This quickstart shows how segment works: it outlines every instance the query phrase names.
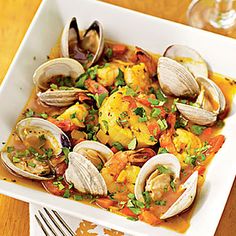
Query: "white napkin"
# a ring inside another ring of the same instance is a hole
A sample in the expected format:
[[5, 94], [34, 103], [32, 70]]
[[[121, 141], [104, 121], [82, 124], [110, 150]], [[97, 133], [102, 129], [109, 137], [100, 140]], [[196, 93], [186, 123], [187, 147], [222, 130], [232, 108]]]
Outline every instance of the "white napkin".
[[[102, 226], [98, 226], [92, 223], [84, 223], [88, 226], [91, 226], [88, 228], [91, 228], [88, 232], [87, 234], [86, 233], [83, 226], [85, 226], [82, 219], [77, 218], [61, 213], [59, 213], [61, 216], [74, 232], [79, 228], [81, 233], [77, 235], [88, 235], [88, 233], [95, 233], [92, 235], [105, 236], [111, 235], [118, 236], [127, 236], [129, 235], [116, 231], [116, 232], [111, 229], [105, 228]], [[36, 220], [35, 215], [36, 214], [39, 218], [42, 221], [38, 211], [39, 209], [43, 213], [52, 225], [54, 226], [49, 219], [42, 207], [38, 205], [34, 204], [30, 204], [30, 208], [29, 206], [30, 212], [30, 236], [45, 236], [45, 235], [42, 230], [38, 224]], [[58, 230], [58, 235], [61, 235]], [[48, 229], [47, 232], [51, 233]], [[47, 229], [46, 225], [45, 228]], [[65, 232], [67, 232], [66, 229]]]

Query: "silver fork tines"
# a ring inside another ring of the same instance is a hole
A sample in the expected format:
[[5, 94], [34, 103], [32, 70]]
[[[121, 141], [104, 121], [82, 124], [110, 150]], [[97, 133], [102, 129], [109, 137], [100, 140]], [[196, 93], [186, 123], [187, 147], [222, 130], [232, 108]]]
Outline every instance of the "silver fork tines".
[[[67, 235], [76, 236], [76, 235], [73, 231], [69, 226], [59, 214], [58, 212], [52, 210], [52, 211], [60, 223], [59, 224], [55, 218], [53, 216], [48, 209], [44, 208], [43, 208], [46, 213], [51, 221], [55, 226], [58, 231], [64, 236], [69, 236]], [[59, 236], [55, 229], [54, 229], [52, 225], [42, 212], [39, 210], [38, 209], [39, 214], [49, 230], [51, 231], [54, 236]], [[46, 236], [50, 236], [50, 235], [42, 222], [36, 214], [35, 216], [36, 220]], [[69, 233], [69, 234], [64, 231], [61, 226], [60, 227], [60, 224], [66, 229]]]

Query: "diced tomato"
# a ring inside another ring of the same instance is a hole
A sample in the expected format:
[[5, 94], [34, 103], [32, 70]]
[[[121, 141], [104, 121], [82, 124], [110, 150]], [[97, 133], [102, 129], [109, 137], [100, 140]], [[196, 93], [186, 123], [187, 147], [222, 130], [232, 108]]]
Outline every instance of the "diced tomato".
[[129, 96], [125, 96], [121, 99], [124, 101], [130, 102], [129, 103], [129, 109], [134, 109], [138, 106], [137, 105], [133, 97]]
[[103, 208], [108, 209], [110, 207], [115, 205], [115, 201], [112, 200], [108, 198], [100, 198], [96, 199], [96, 204]]
[[225, 139], [224, 135], [218, 135], [214, 137], [209, 140], [209, 144], [211, 147], [207, 150], [206, 154], [213, 154], [217, 153], [223, 144], [225, 140]]
[[57, 175], [62, 175], [66, 172], [65, 171], [67, 168], [68, 167], [66, 163], [63, 161], [63, 162], [59, 164], [55, 167], [55, 171]]
[[194, 169], [198, 171], [198, 175], [203, 175], [206, 169], [206, 167], [204, 166], [198, 166], [194, 168]]
[[108, 90], [103, 86], [97, 82], [91, 79], [87, 79], [85, 82], [85, 84], [89, 92], [91, 92], [91, 93], [100, 95], [101, 94], [108, 93]]
[[202, 135], [202, 136], [207, 138], [208, 137], [212, 134], [213, 130], [211, 127], [209, 127], [205, 129], [204, 130], [201, 135]]
[[150, 107], [151, 107], [151, 104], [148, 100], [148, 98], [141, 98], [137, 97], [136, 100], [138, 102], [145, 106]]
[[48, 180], [46, 181], [42, 181], [42, 184], [45, 189], [50, 193], [58, 196], [63, 196], [65, 192], [65, 189], [59, 190], [61, 189], [57, 188], [59, 187], [53, 184], [54, 180]]
[[161, 223], [163, 221], [161, 220], [152, 213], [149, 211], [143, 210], [141, 214], [140, 214], [138, 218], [143, 221], [149, 224], [153, 225], [157, 225]]
[[71, 131], [78, 128], [77, 127], [77, 126], [70, 121], [71, 120], [66, 120], [60, 121], [51, 117], [50, 116], [47, 120], [54, 124], [64, 131], [66, 132]]
[[132, 212], [126, 205], [124, 208], [120, 210], [120, 214], [121, 213], [127, 216], [133, 217], [137, 217], [137, 215]]
[[111, 148], [111, 149], [113, 153], [117, 153], [119, 150], [114, 147]]
[[120, 44], [116, 44], [112, 45], [112, 48], [113, 56], [122, 55], [128, 50], [126, 49], [128, 49], [126, 45]]
[[152, 135], [157, 138], [161, 132], [159, 125], [155, 122], [151, 122], [153, 123], [148, 124], [148, 126], [147, 126], [149, 131], [151, 134]]

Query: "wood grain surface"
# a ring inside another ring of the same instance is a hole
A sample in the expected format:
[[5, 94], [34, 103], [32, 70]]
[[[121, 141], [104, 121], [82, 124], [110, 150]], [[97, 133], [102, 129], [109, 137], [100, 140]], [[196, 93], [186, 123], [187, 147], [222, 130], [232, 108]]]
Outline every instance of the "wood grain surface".
[[[35, 0], [31, 1], [27, 0], [0, 0], [0, 8], [1, 12], [0, 17], [0, 81], [3, 79], [10, 64], [37, 9], [41, 1], [42, 0]], [[172, 0], [168, 1], [164, 0], [104, 0], [107, 2], [121, 6], [155, 16], [182, 23], [186, 23], [186, 19], [185, 14], [188, 6], [191, 1], [189, 0]], [[28, 204], [15, 199], [0, 195], [0, 236], [29, 236], [29, 221]], [[230, 236], [236, 234], [236, 226], [235, 222], [236, 216], [236, 183], [234, 183], [233, 187], [219, 225], [216, 232], [216, 236]], [[236, 38], [236, 34], [231, 36]]]

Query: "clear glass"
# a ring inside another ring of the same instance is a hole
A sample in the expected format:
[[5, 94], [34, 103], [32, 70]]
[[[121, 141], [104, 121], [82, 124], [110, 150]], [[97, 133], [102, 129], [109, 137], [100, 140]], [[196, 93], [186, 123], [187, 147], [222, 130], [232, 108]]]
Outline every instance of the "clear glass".
[[193, 0], [189, 7], [187, 14], [188, 21], [189, 25], [211, 31], [229, 36], [236, 35], [236, 15], [235, 0]]

